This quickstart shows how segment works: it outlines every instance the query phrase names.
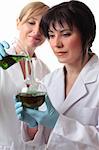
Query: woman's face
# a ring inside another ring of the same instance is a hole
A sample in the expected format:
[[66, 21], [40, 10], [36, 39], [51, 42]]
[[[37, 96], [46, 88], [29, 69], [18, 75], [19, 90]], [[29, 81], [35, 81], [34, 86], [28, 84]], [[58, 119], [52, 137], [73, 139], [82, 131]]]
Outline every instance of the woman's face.
[[60, 63], [67, 64], [77, 64], [77, 63], [82, 61], [82, 47], [81, 36], [78, 30], [76, 29], [78, 28], [73, 27], [73, 28], [71, 31], [69, 27], [65, 22], [62, 27], [57, 23], [56, 22], [55, 27], [54, 29], [52, 25], [50, 25], [49, 36], [49, 40], [51, 47], [52, 48], [54, 53], [57, 57]]
[[39, 26], [42, 15], [36, 15], [32, 14], [26, 22], [27, 15], [26, 17], [25, 15], [21, 21], [18, 21], [17, 26], [17, 27], [19, 31], [19, 39], [21, 42], [22, 43], [23, 43], [25, 48], [28, 49], [34, 49], [38, 46], [42, 44], [45, 40], [45, 38], [43, 34], [41, 32]]

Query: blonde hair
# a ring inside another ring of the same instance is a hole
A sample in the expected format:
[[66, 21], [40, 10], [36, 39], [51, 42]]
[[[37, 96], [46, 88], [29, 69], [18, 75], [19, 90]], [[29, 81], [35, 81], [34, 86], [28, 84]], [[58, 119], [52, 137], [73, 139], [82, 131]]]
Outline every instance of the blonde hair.
[[37, 1], [39, 2], [31, 2], [26, 5], [21, 11], [19, 15], [19, 18], [18, 18], [21, 22], [24, 17], [24, 16], [28, 16], [26, 17], [24, 22], [26, 22], [30, 16], [34, 13], [36, 14], [34, 15], [38, 15], [42, 14], [42, 15], [47, 11], [49, 7], [45, 4], [42, 2]]

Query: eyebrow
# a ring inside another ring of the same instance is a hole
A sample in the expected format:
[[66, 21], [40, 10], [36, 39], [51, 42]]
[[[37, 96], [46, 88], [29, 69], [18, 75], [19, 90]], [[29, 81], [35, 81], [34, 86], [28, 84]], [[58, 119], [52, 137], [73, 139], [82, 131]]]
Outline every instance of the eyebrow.
[[[65, 32], [70, 31], [71, 31], [69, 28], [67, 29], [60, 30], [54, 29], [57, 31], [62, 32], [60, 33], [67, 31]], [[48, 32], [53, 32], [53, 30], [49, 29]]]
[[31, 16], [27, 19], [30, 20], [28, 19], [38, 20], [38, 19], [32, 16]]

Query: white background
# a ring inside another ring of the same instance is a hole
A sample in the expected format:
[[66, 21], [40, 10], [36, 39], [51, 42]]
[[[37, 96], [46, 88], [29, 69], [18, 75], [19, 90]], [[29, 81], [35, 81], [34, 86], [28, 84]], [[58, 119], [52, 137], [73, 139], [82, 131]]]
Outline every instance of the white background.
[[[9, 41], [14, 37], [15, 37], [16, 33], [17, 33], [16, 28], [16, 20], [21, 10], [24, 6], [26, 4], [29, 2], [33, 1], [37, 1], [35, 0], [0, 0], [0, 41], [4, 40]], [[40, 57], [48, 66], [51, 70], [52, 71], [56, 68], [60, 66], [60, 65], [57, 60], [57, 59], [54, 55], [50, 47], [48, 42], [46, 41], [42, 46], [38, 47], [36, 52], [37, 52], [38, 57]], [[98, 56], [99, 54], [99, 46], [98, 42], [99, 36], [99, 21], [98, 17], [99, 9], [98, 0], [80, 0], [83, 2], [87, 4], [94, 14], [96, 21], [97, 28], [97, 32], [95, 40], [92, 48], [93, 52], [97, 53]], [[39, 0], [49, 5], [50, 6], [52, 6], [58, 3], [60, 3], [67, 0]]]

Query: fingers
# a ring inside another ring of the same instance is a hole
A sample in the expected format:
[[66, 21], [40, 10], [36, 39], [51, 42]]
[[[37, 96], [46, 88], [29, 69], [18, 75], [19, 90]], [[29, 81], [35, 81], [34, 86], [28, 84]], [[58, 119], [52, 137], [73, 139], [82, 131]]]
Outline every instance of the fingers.
[[14, 103], [18, 102], [18, 98], [17, 100], [16, 96], [13, 96]]
[[42, 116], [44, 112], [38, 110], [26, 108], [26, 112], [36, 120], [40, 119], [38, 118]]
[[26, 108], [26, 112], [30, 115], [33, 116], [31, 115], [35, 115], [38, 111], [34, 109]]
[[2, 44], [0, 42], [0, 59], [1, 61], [3, 55], [3, 58], [6, 54], [5, 50]]
[[15, 105], [15, 109], [17, 109], [21, 107], [22, 107], [22, 102], [16, 102]]
[[10, 47], [8, 43], [6, 41], [2, 41], [0, 44], [0, 59], [1, 61], [3, 56], [4, 58], [7, 54], [5, 50], [6, 49], [8, 49]]
[[47, 94], [45, 97], [45, 102], [47, 106], [48, 110], [50, 110], [53, 106]]
[[4, 49], [6, 49], [10, 48], [10, 46], [6, 41], [2, 41], [1, 44], [3, 45]]
[[19, 120], [20, 118], [20, 121], [22, 117], [23, 107], [21, 102], [16, 102], [15, 106], [16, 114]]

